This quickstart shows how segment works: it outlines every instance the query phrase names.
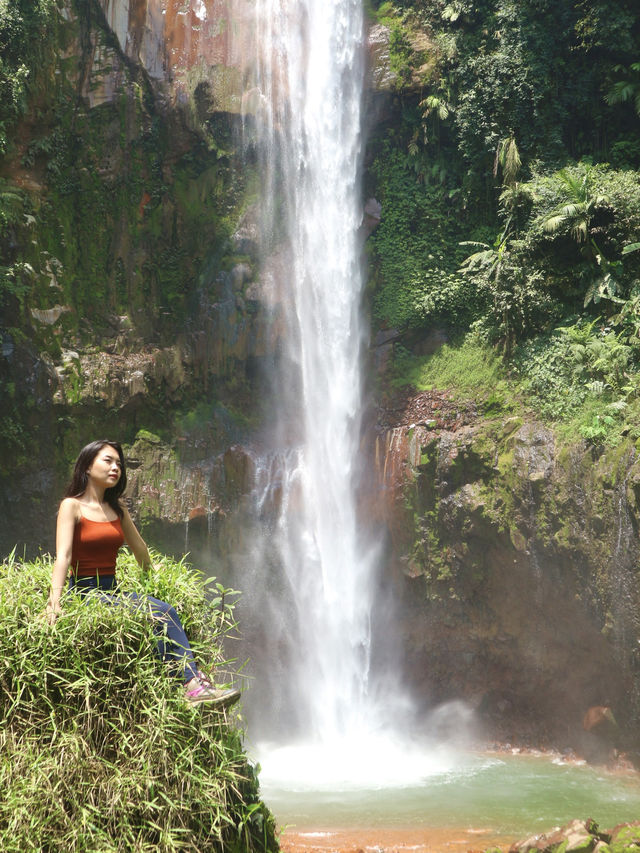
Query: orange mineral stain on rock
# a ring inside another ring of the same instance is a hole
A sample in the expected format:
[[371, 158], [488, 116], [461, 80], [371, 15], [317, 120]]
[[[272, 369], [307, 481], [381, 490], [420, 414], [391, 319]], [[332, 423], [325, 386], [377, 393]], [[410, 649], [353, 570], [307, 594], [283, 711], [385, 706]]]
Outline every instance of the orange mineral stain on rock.
[[479, 830], [471, 828], [395, 828], [336, 830], [302, 830], [295, 828], [284, 830], [281, 840], [282, 853], [477, 853], [491, 847], [507, 851], [510, 842], [489, 830]]

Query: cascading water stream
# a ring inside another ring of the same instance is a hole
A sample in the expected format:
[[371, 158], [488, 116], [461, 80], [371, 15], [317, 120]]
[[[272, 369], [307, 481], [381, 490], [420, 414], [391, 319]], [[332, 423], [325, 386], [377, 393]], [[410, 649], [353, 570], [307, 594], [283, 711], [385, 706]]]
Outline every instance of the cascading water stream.
[[358, 538], [353, 476], [359, 441], [361, 401], [360, 359], [363, 331], [359, 309], [361, 285], [358, 238], [361, 216], [358, 180], [360, 157], [360, 108], [363, 74], [362, 41], [363, 24], [359, 0], [307, 0], [293, 5], [283, 0], [258, 0], [256, 6], [260, 108], [257, 120], [264, 184], [263, 234], [266, 242], [275, 240], [283, 244], [288, 270], [281, 285], [285, 314], [285, 349], [277, 369], [276, 392], [279, 399], [280, 436], [295, 437], [295, 445], [281, 450], [262, 468], [268, 494], [272, 480], [279, 482], [280, 501], [274, 533], [276, 548], [294, 597], [297, 620], [291, 620], [289, 669], [304, 728], [322, 743], [364, 723], [369, 662], [372, 557], [364, 553]]
[[[418, 751], [408, 736], [410, 703], [399, 685], [399, 667], [393, 657], [389, 601], [375, 607], [382, 544], [359, 512], [357, 496], [363, 405], [361, 357], [369, 332], [361, 314], [362, 280], [360, 265], [363, 213], [360, 181], [364, 68], [364, 30], [361, 0], [256, 0], [256, 81], [248, 97], [255, 113], [255, 138], [262, 183], [260, 224], [263, 279], [269, 278], [280, 345], [269, 380], [272, 384], [271, 423], [264, 441], [269, 450], [255, 458], [254, 529], [242, 539], [246, 550], [231, 568], [244, 589], [241, 623], [253, 633], [248, 645], [254, 683], [247, 702], [248, 725], [262, 769], [262, 785], [322, 787], [397, 785], [425, 778], [451, 764], [449, 754], [432, 744]], [[376, 667], [372, 667], [372, 645], [383, 635]], [[462, 731], [466, 726], [466, 709], [453, 711]]]
[[[269, 422], [263, 442], [269, 450], [256, 455], [253, 501], [254, 528], [242, 537], [242, 549], [230, 568], [244, 590], [241, 623], [252, 637], [247, 642], [253, 686], [246, 701], [249, 729], [261, 767], [262, 785], [284, 788], [401, 785], [433, 775], [451, 764], [449, 754], [432, 744], [420, 750], [408, 738], [410, 704], [399, 685], [391, 632], [384, 632], [384, 665], [372, 666], [372, 645], [390, 623], [388, 600], [375, 611], [381, 544], [359, 513], [357, 493], [363, 405], [361, 358], [368, 331], [361, 314], [362, 278], [360, 269], [362, 209], [360, 183], [364, 52], [362, 0], [256, 0], [257, 71], [254, 88], [247, 95], [255, 115], [255, 137], [262, 184], [260, 225], [263, 281], [268, 280], [280, 348], [269, 377], [272, 387]], [[466, 710], [460, 707], [458, 732], [465, 728]], [[247, 118], [247, 137], [253, 135], [252, 119]]]

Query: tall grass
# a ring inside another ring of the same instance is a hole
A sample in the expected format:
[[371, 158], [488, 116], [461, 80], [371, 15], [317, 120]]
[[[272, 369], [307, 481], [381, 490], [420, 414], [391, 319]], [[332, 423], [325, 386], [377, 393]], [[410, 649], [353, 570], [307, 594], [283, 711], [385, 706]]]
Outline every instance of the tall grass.
[[473, 335], [468, 335], [464, 340], [455, 344], [444, 344], [433, 354], [426, 356], [416, 356], [404, 351], [397, 353], [394, 362], [394, 375], [392, 381], [394, 387], [410, 385], [419, 390], [450, 390], [456, 394], [480, 401], [488, 395], [508, 389], [504, 366], [500, 358], [490, 346]]
[[[187, 706], [180, 682], [170, 676], [154, 652], [155, 643], [151, 623], [141, 610], [105, 605], [95, 595], [85, 602], [73, 594], [65, 597], [63, 614], [52, 628], [41, 619], [51, 574], [51, 560], [47, 557], [26, 564], [11, 557], [0, 566], [0, 849], [4, 851], [90, 851], [94, 853], [113, 851], [277, 851], [273, 818], [259, 798], [257, 775], [243, 752], [241, 734], [226, 711]], [[148, 592], [177, 606], [202, 668], [212, 670], [217, 682], [226, 681], [221, 640], [235, 626], [229, 592], [204, 580], [185, 565], [154, 555], [155, 571], [145, 578], [130, 557], [122, 557], [117, 568], [124, 588]]]

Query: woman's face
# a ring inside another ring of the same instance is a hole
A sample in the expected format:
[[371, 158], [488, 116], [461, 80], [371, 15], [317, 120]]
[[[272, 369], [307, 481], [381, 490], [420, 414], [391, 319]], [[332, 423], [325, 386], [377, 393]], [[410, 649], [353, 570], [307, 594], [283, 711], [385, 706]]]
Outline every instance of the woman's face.
[[120, 458], [116, 449], [106, 444], [96, 455], [91, 465], [87, 470], [87, 476], [97, 484], [107, 488], [115, 486], [120, 479], [122, 473]]

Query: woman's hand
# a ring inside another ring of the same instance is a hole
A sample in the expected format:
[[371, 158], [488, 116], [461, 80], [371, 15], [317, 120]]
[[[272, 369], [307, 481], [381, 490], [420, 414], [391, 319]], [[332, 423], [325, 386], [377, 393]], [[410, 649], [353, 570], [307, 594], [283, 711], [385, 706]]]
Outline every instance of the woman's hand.
[[62, 613], [62, 609], [59, 601], [53, 602], [50, 599], [47, 603], [45, 610], [41, 617], [50, 625], [53, 626], [57, 620], [57, 619]]

